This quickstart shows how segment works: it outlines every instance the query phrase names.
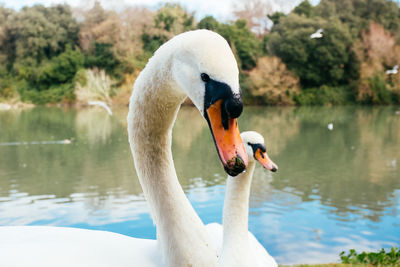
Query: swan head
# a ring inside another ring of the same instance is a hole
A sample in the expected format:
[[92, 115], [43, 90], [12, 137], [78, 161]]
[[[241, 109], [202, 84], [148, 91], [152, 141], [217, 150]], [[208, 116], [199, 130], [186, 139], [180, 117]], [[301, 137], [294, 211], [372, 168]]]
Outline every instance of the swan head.
[[263, 167], [273, 172], [275, 172], [278, 170], [278, 166], [271, 160], [266, 152], [266, 147], [265, 145], [263, 136], [258, 133], [254, 131], [248, 131], [241, 133], [241, 136], [243, 141], [245, 145], [245, 148], [249, 158], [249, 160], [255, 160], [261, 163]]
[[214, 32], [206, 30], [198, 30], [188, 32], [178, 35], [172, 39], [174, 44], [179, 44], [174, 49], [171, 70], [173, 78], [176, 83], [192, 101], [208, 122], [220, 159], [227, 173], [233, 177], [244, 171], [248, 162], [248, 157], [241, 139], [237, 121], [243, 109], [242, 96], [238, 77], [239, 73], [236, 60], [226, 40], [218, 34]]

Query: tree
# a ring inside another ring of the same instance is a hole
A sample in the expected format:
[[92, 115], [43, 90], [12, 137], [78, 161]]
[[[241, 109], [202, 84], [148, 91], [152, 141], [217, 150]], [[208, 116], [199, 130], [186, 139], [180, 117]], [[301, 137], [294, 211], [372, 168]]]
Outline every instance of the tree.
[[85, 66], [85, 67], [90, 68], [96, 67], [100, 69], [104, 69], [107, 73], [111, 75], [115, 75], [115, 70], [119, 63], [120, 63], [115, 57], [113, 51], [113, 45], [108, 43], [103, 43], [95, 42], [94, 44], [94, 48], [92, 52], [92, 53], [86, 55]]
[[389, 0], [344, 0], [340, 1], [330, 0], [322, 0], [319, 5], [314, 8], [316, 16], [327, 18], [332, 17], [336, 17], [340, 19], [343, 24], [348, 24], [351, 32], [354, 37], [360, 37], [361, 31], [368, 28], [371, 21], [381, 24], [385, 29], [390, 31], [395, 36], [398, 41], [400, 40], [400, 9], [397, 2]]
[[178, 4], [165, 3], [157, 12], [154, 17], [154, 24], [149, 27], [145, 27], [141, 38], [143, 42], [143, 48], [147, 53], [147, 57], [150, 57], [153, 52], [161, 45], [168, 40], [174, 36], [185, 31], [191, 30], [195, 28], [195, 23], [194, 16]]
[[104, 10], [100, 3], [96, 1], [93, 7], [84, 14], [84, 20], [81, 26], [81, 30], [79, 34], [79, 38], [80, 46], [85, 53], [91, 53], [94, 48], [94, 43], [103, 43], [112, 44], [116, 43], [120, 34], [121, 24], [120, 20], [115, 12], [109, 11]]
[[64, 52], [48, 61], [44, 61], [38, 68], [31, 68], [22, 66], [23, 70], [23, 77], [25, 81], [25, 86], [19, 88], [22, 100], [29, 100], [37, 104], [44, 104], [50, 102], [52, 103], [61, 101], [66, 99], [71, 101], [74, 97], [73, 87], [73, 80], [77, 71], [83, 67], [84, 58], [81, 52], [68, 46]]
[[268, 18], [273, 22], [273, 25], [277, 25], [279, 22], [281, 17], [285, 17], [286, 15], [282, 12], [274, 12], [273, 14], [269, 15], [268, 14]]
[[184, 9], [181, 5], [177, 4], [166, 3], [165, 5], [160, 8], [157, 12], [155, 16], [155, 20], [154, 20], [156, 28], [164, 30], [174, 35], [178, 34], [185, 31], [190, 30], [194, 28], [194, 16]]
[[305, 15], [307, 17], [311, 17], [313, 13], [313, 8], [311, 4], [310, 4], [308, 0], [304, 0], [304, 1], [300, 3], [301, 4], [294, 8], [293, 12], [299, 15]]
[[371, 22], [368, 30], [362, 30], [361, 39], [356, 42], [354, 46], [358, 61], [360, 61], [360, 77], [357, 84], [357, 100], [364, 103], [385, 104], [395, 102], [399, 103], [400, 97], [400, 80], [399, 75], [386, 75], [385, 70], [389, 69], [400, 62], [400, 45], [396, 44], [395, 38], [378, 23]]
[[299, 92], [299, 79], [293, 75], [290, 71], [287, 70], [285, 64], [277, 57], [270, 57], [266, 56], [258, 59], [257, 66], [249, 72], [249, 76], [252, 83], [250, 90], [251, 94], [262, 99], [262, 103], [275, 105], [284, 104], [293, 104], [293, 96]]
[[[287, 64], [288, 68], [296, 74], [300, 78], [301, 84], [305, 87], [312, 87], [324, 85], [328, 85], [335, 86], [343, 84], [347, 84], [350, 80], [357, 78], [357, 72], [358, 66], [354, 54], [351, 49], [352, 39], [348, 27], [336, 19], [326, 20], [318, 17], [308, 18], [293, 13], [281, 19], [279, 24], [273, 27], [271, 36], [268, 45], [271, 52], [279, 57]], [[311, 39], [309, 35], [320, 28], [324, 29], [323, 38], [317, 39]]]
[[22, 63], [34, 66], [45, 60], [62, 53], [68, 45], [73, 47], [77, 44], [79, 27], [76, 21], [72, 16], [70, 8], [65, 5], [58, 5], [47, 8], [40, 5], [30, 7], [26, 7], [8, 19], [5, 26], [5, 33], [8, 42], [7, 51], [7, 60], [10, 65]]
[[238, 1], [234, 6], [233, 12], [236, 18], [246, 20], [248, 26], [251, 31], [259, 35], [267, 33], [271, 25], [271, 21], [269, 19], [268, 15], [272, 13], [273, 9], [272, 5], [269, 1], [257, 0], [251, 0], [249, 1]]
[[197, 27], [200, 29], [206, 29], [214, 31], [218, 31], [220, 24], [214, 17], [210, 16], [206, 16], [198, 23]]

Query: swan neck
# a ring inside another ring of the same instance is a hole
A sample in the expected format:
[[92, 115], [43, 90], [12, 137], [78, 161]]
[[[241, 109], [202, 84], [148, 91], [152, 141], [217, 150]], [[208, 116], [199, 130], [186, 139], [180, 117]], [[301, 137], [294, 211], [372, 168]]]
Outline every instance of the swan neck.
[[128, 118], [128, 135], [136, 170], [146, 199], [149, 204], [153, 220], [157, 229], [157, 239], [161, 248], [164, 261], [167, 266], [215, 266], [217, 261], [215, 249], [210, 244], [208, 235], [202, 222], [194, 210], [184, 193], [179, 183], [174, 166], [171, 148], [172, 136], [172, 128], [182, 101], [186, 97], [180, 91], [172, 88], [173, 82], [167, 68], [162, 68], [165, 70], [162, 76], [154, 76], [155, 65], [150, 62], [142, 72], [134, 84], [134, 90], [131, 97]]
[[235, 177], [228, 176], [226, 193], [225, 197], [223, 213], [223, 253], [240, 253], [240, 251], [244, 249], [243, 245], [248, 245], [248, 220], [249, 200], [251, 184], [256, 162], [250, 160], [246, 171]]

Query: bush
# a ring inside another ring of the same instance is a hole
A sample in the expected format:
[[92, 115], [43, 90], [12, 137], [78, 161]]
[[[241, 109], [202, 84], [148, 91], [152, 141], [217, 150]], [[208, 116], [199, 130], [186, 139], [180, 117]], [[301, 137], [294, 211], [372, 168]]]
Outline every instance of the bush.
[[400, 265], [400, 249], [392, 247], [387, 253], [383, 248], [378, 252], [363, 252], [359, 254], [352, 248], [347, 255], [344, 251], [340, 253], [340, 256], [342, 263], [349, 264], [369, 264], [381, 266], [396, 266]]
[[113, 48], [113, 44], [95, 42], [94, 45], [94, 49], [92, 53], [91, 54], [87, 54], [85, 58], [85, 67], [88, 68], [95, 68], [103, 69], [109, 74], [114, 76], [118, 76], [116, 72], [116, 69], [120, 62], [118, 61], [114, 55]]
[[360, 103], [367, 104], [379, 104], [377, 105], [386, 104], [399, 103], [399, 94], [398, 90], [391, 90], [390, 84], [387, 84], [382, 74], [375, 74], [374, 76], [364, 79], [358, 83], [357, 92], [357, 99]]
[[38, 67], [20, 65], [19, 72], [19, 78], [23, 81], [18, 90], [23, 101], [30, 101], [36, 104], [54, 103], [62, 101], [70, 101], [74, 99], [73, 86], [75, 74], [83, 65], [83, 56], [79, 50], [73, 50], [69, 47], [65, 52], [53, 58], [49, 61], [44, 62]]
[[110, 97], [112, 86], [115, 82], [108, 76], [104, 70], [94, 69], [88, 69], [90, 70], [82, 71], [78, 72], [76, 82], [75, 89], [75, 93], [78, 101], [86, 103], [89, 101], [99, 100], [100, 101], [110, 102]]
[[35, 104], [43, 105], [49, 103], [57, 103], [62, 101], [67, 102], [72, 102], [75, 98], [72, 82], [50, 87], [46, 90], [42, 91], [28, 90], [24, 88], [20, 90], [21, 100], [24, 101], [29, 101]]
[[326, 105], [330, 104], [334, 105], [347, 104], [354, 103], [354, 97], [353, 90], [348, 86], [331, 87], [327, 86], [322, 86], [319, 88], [314, 88], [306, 89], [302, 90], [300, 94], [294, 96], [294, 101], [299, 105]]
[[261, 102], [272, 105], [287, 104], [294, 104], [293, 100], [293, 96], [299, 92], [299, 79], [293, 75], [290, 71], [287, 70], [285, 65], [278, 57], [263, 57], [258, 60], [257, 67], [249, 72], [249, 77], [252, 82], [252, 86], [249, 88], [251, 95], [261, 98]]

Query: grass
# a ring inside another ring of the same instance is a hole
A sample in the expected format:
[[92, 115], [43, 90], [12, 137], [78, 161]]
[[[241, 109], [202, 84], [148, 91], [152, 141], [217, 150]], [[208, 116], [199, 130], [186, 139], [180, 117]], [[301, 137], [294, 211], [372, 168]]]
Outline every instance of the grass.
[[[299, 265], [291, 265], [291, 267], [364, 267], [371, 266], [373, 265], [357, 264], [337, 264], [332, 263], [328, 264], [321, 264], [309, 265], [305, 264]], [[285, 265], [284, 265], [280, 265], [278, 266], [285, 267]]]
[[77, 74], [76, 81], [75, 93], [78, 101], [86, 103], [89, 101], [95, 101], [93, 100], [103, 101], [109, 103], [110, 101], [110, 95], [112, 87], [115, 82], [108, 76], [104, 70], [92, 69], [86, 70], [80, 70]]

